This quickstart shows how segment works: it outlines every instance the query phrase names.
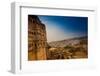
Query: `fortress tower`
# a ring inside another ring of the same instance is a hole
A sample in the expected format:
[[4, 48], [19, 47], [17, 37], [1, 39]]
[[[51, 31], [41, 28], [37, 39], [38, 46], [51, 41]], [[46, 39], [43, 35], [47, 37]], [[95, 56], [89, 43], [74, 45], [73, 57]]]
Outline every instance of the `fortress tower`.
[[46, 28], [44, 24], [42, 23], [41, 22], [39, 18], [37, 17], [39, 16], [33, 15], [28, 15], [28, 58], [29, 62], [31, 60], [46, 60], [47, 56], [46, 58], [46, 46], [47, 42], [46, 33]]

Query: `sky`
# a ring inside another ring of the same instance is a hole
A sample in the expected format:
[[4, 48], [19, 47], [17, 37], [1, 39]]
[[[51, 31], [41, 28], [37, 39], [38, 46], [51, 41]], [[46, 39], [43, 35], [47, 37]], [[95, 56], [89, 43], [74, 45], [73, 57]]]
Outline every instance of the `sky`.
[[81, 17], [67, 16], [44, 16], [40, 15], [38, 16], [42, 23], [45, 24], [46, 28], [47, 38], [47, 42], [57, 41], [71, 38], [78, 37], [87, 36], [88, 28], [88, 17]]

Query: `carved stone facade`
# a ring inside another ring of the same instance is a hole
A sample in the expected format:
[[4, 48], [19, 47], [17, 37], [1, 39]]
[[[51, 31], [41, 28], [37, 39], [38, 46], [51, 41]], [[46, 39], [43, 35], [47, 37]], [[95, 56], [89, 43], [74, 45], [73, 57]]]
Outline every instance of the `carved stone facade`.
[[44, 24], [39, 20], [38, 16], [34, 15], [28, 15], [28, 60], [46, 60], [47, 59], [46, 54], [47, 39], [46, 36], [46, 28]]

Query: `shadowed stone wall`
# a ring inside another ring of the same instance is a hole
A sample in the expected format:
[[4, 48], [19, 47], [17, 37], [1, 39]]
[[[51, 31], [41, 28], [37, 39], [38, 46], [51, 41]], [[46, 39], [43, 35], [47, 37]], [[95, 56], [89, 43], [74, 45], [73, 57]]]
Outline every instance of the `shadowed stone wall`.
[[47, 56], [46, 58], [46, 46], [47, 42], [46, 33], [46, 28], [44, 24], [39, 20], [38, 16], [34, 15], [28, 15], [28, 60], [46, 60]]

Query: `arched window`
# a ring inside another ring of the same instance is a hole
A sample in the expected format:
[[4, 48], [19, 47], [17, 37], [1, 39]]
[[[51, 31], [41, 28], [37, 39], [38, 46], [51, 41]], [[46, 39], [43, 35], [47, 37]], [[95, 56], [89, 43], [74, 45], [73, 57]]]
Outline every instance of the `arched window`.
[[35, 48], [37, 48], [36, 42], [35, 44]]
[[34, 35], [36, 35], [36, 32], [34, 32]]

